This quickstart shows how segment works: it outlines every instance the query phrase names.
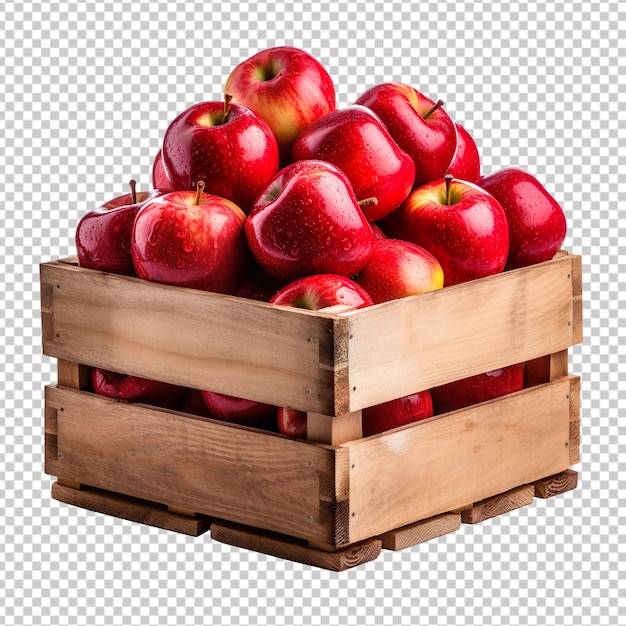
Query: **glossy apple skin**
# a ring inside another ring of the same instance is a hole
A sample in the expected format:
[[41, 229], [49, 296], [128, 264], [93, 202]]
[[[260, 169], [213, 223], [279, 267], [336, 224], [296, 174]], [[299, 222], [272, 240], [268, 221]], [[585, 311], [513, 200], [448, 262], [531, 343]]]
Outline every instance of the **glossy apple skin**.
[[391, 300], [420, 294], [442, 288], [444, 284], [444, 276], [442, 268], [437, 259], [425, 249], [411, 242], [394, 239], [376, 240], [374, 245], [372, 255], [369, 261], [359, 274], [356, 281], [371, 297], [375, 304]]
[[481, 174], [481, 163], [479, 151], [476, 143], [474, 139], [464, 126], [456, 122], [457, 136], [457, 148], [452, 161], [448, 169], [448, 173], [452, 174], [455, 178], [471, 182], [476, 182]]
[[424, 116], [434, 106], [435, 102], [408, 84], [397, 82], [389, 82], [379, 84], [369, 89], [356, 100], [356, 104], [368, 107], [378, 115], [395, 141], [414, 161], [416, 173], [413, 186], [417, 187], [443, 177], [448, 170], [456, 151], [457, 139], [456, 124], [441, 106], [425, 120]]
[[377, 203], [362, 207], [363, 212], [370, 223], [380, 219], [398, 207], [406, 198], [412, 189], [415, 176], [415, 166], [411, 157], [398, 146], [376, 114], [369, 109], [359, 105], [353, 105], [342, 109], [329, 112], [304, 130], [297, 138], [292, 149], [292, 160], [319, 159], [332, 163], [344, 172], [352, 184], [356, 197], [360, 200], [376, 197]]
[[288, 407], [279, 407], [277, 417], [277, 425], [279, 433], [292, 437], [305, 439], [307, 436], [307, 416], [306, 412], [301, 411]]
[[451, 205], [446, 205], [446, 185], [443, 179], [423, 186], [413, 191], [401, 207], [380, 224], [388, 237], [408, 240], [428, 250], [440, 262], [444, 275], [444, 285], [448, 286], [502, 272], [505, 266], [508, 253], [509, 231], [505, 213], [495, 198], [475, 184], [455, 179], [451, 184]]
[[83, 267], [122, 275], [135, 276], [135, 272], [131, 254], [131, 236], [134, 220], [140, 208], [148, 201], [154, 199], [161, 194], [157, 189], [153, 191], [137, 192], [134, 204], [133, 197], [131, 193], [120, 196], [85, 214], [78, 223], [75, 233], [75, 240], [79, 265]]
[[269, 301], [270, 303], [312, 310], [316, 310], [337, 305], [342, 305], [355, 308], [363, 308], [375, 304], [369, 294], [359, 285], [347, 277], [334, 274], [317, 274], [303, 277], [290, 283], [277, 292]]
[[186, 191], [172, 192], [144, 205], [135, 218], [131, 243], [131, 250], [135, 269], [138, 277], [146, 280], [216, 292], [232, 294], [238, 287], [247, 270], [249, 258], [244, 232], [245, 215], [242, 210], [229, 200], [207, 193], [201, 193], [199, 205], [195, 204], [196, 192]]
[[222, 420], [253, 426], [264, 427], [276, 427], [277, 407], [259, 402], [231, 396], [210, 391], [203, 390], [202, 395], [206, 405], [212, 417]]
[[250, 108], [265, 120], [273, 132], [278, 144], [281, 164], [285, 166], [291, 162], [291, 149], [296, 137], [306, 128], [325, 114], [335, 109], [336, 97], [334, 84], [329, 74], [319, 61], [303, 50], [287, 46], [278, 46], [261, 51], [239, 64], [232, 70], [225, 84], [224, 93], [233, 95], [233, 100]]
[[367, 408], [362, 410], [362, 418], [363, 436], [367, 437], [376, 434], [433, 416], [433, 403], [429, 390], [423, 391]]
[[173, 190], [166, 173], [162, 157], [162, 151], [160, 148], [153, 162], [152, 171], [152, 188], [158, 190], [164, 193], [168, 193]]
[[430, 389], [433, 402], [435, 414], [441, 414], [518, 391], [524, 388], [524, 364], [520, 363], [483, 373]]
[[189, 107], [170, 123], [163, 138], [162, 157], [166, 176], [173, 190], [194, 190], [198, 181], [205, 181], [205, 191], [231, 200], [247, 213], [258, 195], [266, 186], [278, 170], [279, 164], [276, 140], [267, 124], [255, 113], [240, 104], [232, 104], [226, 122], [223, 122], [224, 102], [202, 102]]
[[148, 404], [165, 408], [178, 408], [186, 392], [186, 388], [158, 381], [130, 375], [122, 374], [99, 368], [91, 368], [91, 380], [93, 391], [97, 394], [117, 399]]
[[245, 230], [248, 243], [256, 261], [273, 275], [287, 282], [306, 275], [332, 273], [352, 277], [366, 264], [370, 257], [374, 240], [372, 229], [357, 203], [351, 184], [343, 172], [331, 164], [320, 160], [307, 160], [297, 162], [281, 170], [256, 201], [246, 221]]
[[552, 196], [534, 176], [522, 169], [510, 167], [481, 177], [476, 183], [496, 198], [503, 208], [508, 220], [510, 232], [510, 249], [506, 269], [523, 267], [551, 259], [559, 251], [565, 238], [567, 230], [566, 218], [562, 208]]

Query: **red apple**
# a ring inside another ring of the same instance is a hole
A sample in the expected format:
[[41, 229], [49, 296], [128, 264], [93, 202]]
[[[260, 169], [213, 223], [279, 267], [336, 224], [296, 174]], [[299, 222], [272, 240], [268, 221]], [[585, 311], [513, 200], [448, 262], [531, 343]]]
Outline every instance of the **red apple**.
[[425, 390], [367, 408], [362, 410], [362, 420], [363, 436], [366, 437], [433, 416], [433, 403], [429, 391]]
[[204, 181], [207, 192], [227, 198], [239, 206], [244, 212], [248, 212], [257, 196], [277, 172], [279, 164], [276, 140], [267, 124], [255, 113], [241, 104], [232, 104], [228, 97], [225, 102], [201, 102], [188, 108], [172, 121], [165, 133], [162, 149], [162, 157], [166, 176], [173, 190], [193, 190], [198, 181]]
[[318, 274], [306, 276], [296, 280], [279, 290], [269, 301], [270, 303], [307, 309], [316, 310], [337, 305], [344, 305], [348, 307], [361, 308], [374, 304], [368, 293], [359, 285], [347, 277], [334, 274]]
[[483, 176], [476, 183], [496, 198], [503, 208], [508, 219], [510, 234], [510, 246], [506, 269], [519, 268], [551, 259], [559, 250], [565, 238], [567, 229], [566, 218], [562, 208], [537, 179], [529, 173], [519, 168], [511, 167]]
[[363, 207], [364, 214], [370, 222], [380, 219], [398, 207], [406, 198], [412, 189], [415, 176], [415, 166], [411, 157], [398, 146], [376, 114], [366, 107], [354, 105], [343, 109], [329, 112], [304, 130], [297, 138], [292, 149], [293, 160], [318, 159], [332, 163], [344, 172], [352, 184], [356, 197], [361, 200], [374, 197], [378, 201]]
[[524, 364], [520, 363], [483, 373], [430, 389], [433, 402], [434, 410], [436, 414], [444, 413], [505, 395], [520, 390], [524, 387]]
[[457, 136], [457, 148], [452, 161], [448, 169], [448, 173], [453, 175], [455, 178], [471, 182], [475, 182], [480, 176], [481, 166], [480, 155], [475, 141], [465, 127], [456, 122]]
[[281, 162], [284, 166], [290, 162], [292, 145], [298, 135], [313, 122], [335, 108], [336, 99], [334, 84], [329, 74], [319, 61], [301, 49], [285, 46], [280, 46], [261, 51], [236, 66], [229, 75], [225, 85], [224, 92], [233, 96], [234, 101], [249, 107], [264, 119], [272, 130], [278, 143]]
[[153, 188], [162, 192], [167, 193], [173, 190], [170, 182], [167, 176], [162, 156], [162, 151], [160, 148], [153, 162], [152, 169], [152, 184]]
[[245, 215], [241, 209], [229, 200], [209, 193], [202, 193], [203, 183], [199, 182], [197, 191], [182, 191], [172, 192], [144, 205], [136, 216], [133, 229], [131, 248], [136, 273], [141, 278], [151, 281], [224, 293], [234, 293], [247, 271], [248, 255], [244, 232]]
[[400, 208], [392, 213], [381, 225], [388, 236], [413, 242], [429, 251], [442, 265], [444, 276], [444, 284], [448, 286], [483, 277], [503, 271], [507, 259], [509, 238], [508, 225], [505, 212], [494, 197], [476, 185], [466, 181], [454, 180], [448, 175], [445, 179], [431, 182], [413, 191]]
[[330, 273], [353, 276], [366, 264], [370, 257], [374, 239], [372, 229], [359, 206], [351, 185], [344, 173], [330, 163], [317, 160], [307, 160], [297, 162], [281, 170], [256, 201], [246, 221], [245, 229], [248, 243], [256, 261], [268, 271], [279, 278], [288, 281], [310, 274]]
[[231, 396], [210, 391], [205, 390], [201, 393], [211, 416], [223, 420], [252, 426], [265, 427], [275, 427], [276, 423], [277, 407], [259, 402]]
[[278, 431], [285, 435], [297, 438], [306, 438], [307, 434], [307, 416], [306, 412], [301, 411], [288, 407], [279, 407], [278, 410], [277, 420]]
[[135, 217], [143, 204], [159, 196], [161, 192], [157, 190], [136, 193], [134, 180], [130, 180], [131, 193], [120, 196], [85, 214], [78, 223], [75, 237], [79, 266], [112, 273], [133, 276], [135, 272], [131, 254], [131, 233]]
[[166, 408], [178, 408], [183, 397], [186, 392], [186, 388], [159, 381], [114, 372], [100, 368], [91, 368], [91, 380], [93, 391], [97, 394], [121, 400], [143, 403]]
[[448, 170], [456, 150], [457, 142], [457, 132], [455, 123], [445, 111], [441, 100], [435, 102], [409, 85], [397, 82], [389, 82], [377, 85], [369, 89], [357, 99], [356, 103], [370, 108], [378, 115], [400, 148], [410, 155], [414, 162], [416, 171], [414, 183], [414, 187], [442, 178]]
[[361, 271], [356, 279], [358, 284], [370, 295], [375, 304], [395, 299], [424, 293], [442, 288], [444, 283], [444, 275], [440, 263], [433, 255], [423, 248], [411, 242], [393, 239], [376, 240], [370, 260]]

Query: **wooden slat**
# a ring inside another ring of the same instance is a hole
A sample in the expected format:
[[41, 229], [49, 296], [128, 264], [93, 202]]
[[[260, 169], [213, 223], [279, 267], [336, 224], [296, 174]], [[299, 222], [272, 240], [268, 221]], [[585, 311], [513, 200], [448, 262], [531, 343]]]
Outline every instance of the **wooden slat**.
[[336, 417], [314, 413], [307, 413], [307, 440], [325, 443], [335, 446], [353, 440], [362, 438], [362, 426], [361, 411], [354, 412], [336, 416]]
[[235, 396], [327, 414], [346, 411], [335, 405], [335, 316], [166, 285], [84, 269], [70, 263], [60, 261], [41, 264], [42, 308], [46, 329], [43, 339], [44, 354], [57, 358], [200, 389], [209, 389]]
[[348, 313], [350, 321], [349, 365], [350, 411], [393, 399], [417, 391], [507, 365], [525, 361], [564, 350], [578, 341], [579, 335], [573, 311], [573, 294], [578, 293], [580, 279], [575, 272], [577, 257], [563, 255], [548, 262], [446, 288], [420, 296], [394, 301]]
[[225, 522], [214, 522], [211, 527], [211, 537], [220, 542], [281, 558], [334, 571], [344, 571], [375, 559], [381, 554], [382, 544], [381, 539], [370, 539], [352, 546], [332, 552], [328, 552], [314, 548], [292, 538], [261, 531], [256, 529]]
[[52, 386], [46, 388], [46, 410], [50, 415], [56, 410], [56, 447], [49, 448], [46, 460], [46, 472], [82, 484], [171, 506], [323, 543], [347, 542], [345, 529], [336, 537], [335, 520], [341, 520], [335, 509], [339, 508], [335, 491], [335, 451], [327, 446], [295, 440], [265, 432], [220, 423], [216, 421], [104, 398], [90, 393]]
[[570, 439], [569, 443], [570, 461], [570, 465], [575, 465], [580, 462], [580, 377], [573, 377], [570, 395]]
[[381, 534], [395, 528], [473, 503], [569, 468], [570, 406], [569, 396], [572, 380], [568, 377], [438, 417], [345, 445], [350, 453], [350, 542]]
[[576, 488], [578, 484], [578, 474], [575, 470], [568, 469], [563, 472], [542, 479], [534, 483], [536, 497], [544, 499], [556, 496]]
[[383, 543], [383, 548], [396, 551], [408, 548], [458, 530], [461, 524], [461, 514], [451, 512], [429, 518], [403, 527], [384, 534], [380, 537]]
[[52, 497], [61, 502], [108, 515], [197, 537], [210, 529], [211, 518], [204, 516], [193, 517], [177, 514], [160, 505], [95, 489], [85, 488], [78, 490], [62, 484], [57, 481], [52, 486]]
[[468, 524], [475, 524], [529, 505], [533, 502], [535, 493], [533, 485], [524, 485], [473, 504], [471, 508], [463, 510], [461, 514], [462, 522]]
[[61, 359], [57, 359], [57, 381], [59, 385], [76, 389], [89, 389], [91, 385], [90, 380], [90, 367]]

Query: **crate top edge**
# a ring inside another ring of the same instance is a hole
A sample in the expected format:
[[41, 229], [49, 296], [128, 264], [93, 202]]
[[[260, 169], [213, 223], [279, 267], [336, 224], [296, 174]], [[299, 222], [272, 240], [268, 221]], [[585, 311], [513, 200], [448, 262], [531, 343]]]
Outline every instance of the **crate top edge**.
[[477, 283], [483, 284], [488, 281], [496, 282], [504, 276], [515, 275], [523, 272], [536, 271], [548, 265], [561, 262], [565, 259], [577, 259], [579, 255], [571, 254], [565, 250], [561, 250], [551, 259], [546, 261], [521, 268], [510, 270], [485, 277], [446, 287], [442, 289], [422, 294], [395, 299], [359, 309], [345, 308], [340, 306], [319, 310], [311, 310], [295, 307], [278, 305], [243, 297], [232, 295], [199, 290], [191, 288], [148, 281], [136, 277], [110, 273], [82, 267], [78, 263], [78, 256], [71, 256], [40, 263], [40, 268], [49, 267], [73, 271], [91, 272], [117, 280], [128, 280], [160, 289], [164, 292], [182, 290], [188, 293], [195, 293], [210, 300], [236, 303], [239, 305], [266, 310], [283, 311], [285, 315], [304, 316], [324, 319], [333, 322], [337, 322], [359, 316], [367, 316], [370, 312], [407, 305], [413, 302], [423, 301], [442, 291], [448, 294], [456, 292], [462, 292]]

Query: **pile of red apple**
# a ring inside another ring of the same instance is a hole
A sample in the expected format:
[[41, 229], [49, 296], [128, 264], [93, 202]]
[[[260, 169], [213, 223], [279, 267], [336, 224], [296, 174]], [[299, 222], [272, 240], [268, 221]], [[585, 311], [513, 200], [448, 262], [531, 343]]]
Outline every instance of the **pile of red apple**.
[[[322, 65], [308, 53], [288, 46], [265, 50], [238, 64], [224, 82], [224, 100], [196, 103], [170, 122], [152, 166], [152, 190], [127, 193], [87, 213], [77, 225], [76, 240], [79, 263], [84, 267], [165, 283], [311, 309], [341, 305], [358, 308], [429, 291], [548, 260], [559, 250], [567, 233], [564, 211], [533, 175], [515, 166], [482, 176], [479, 149], [468, 131], [448, 115], [441, 101], [434, 101], [408, 84], [392, 82], [372, 86], [347, 107], [337, 108], [333, 81]], [[306, 415], [293, 410], [94, 369], [91, 382], [97, 393], [275, 429], [293, 436], [306, 436]], [[364, 436], [520, 389], [524, 383], [522, 363], [363, 410]]]

